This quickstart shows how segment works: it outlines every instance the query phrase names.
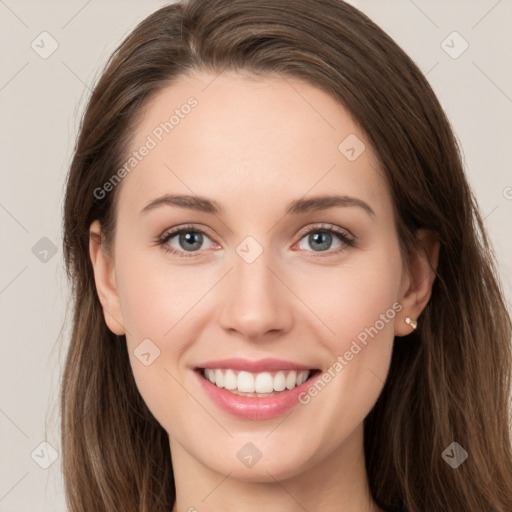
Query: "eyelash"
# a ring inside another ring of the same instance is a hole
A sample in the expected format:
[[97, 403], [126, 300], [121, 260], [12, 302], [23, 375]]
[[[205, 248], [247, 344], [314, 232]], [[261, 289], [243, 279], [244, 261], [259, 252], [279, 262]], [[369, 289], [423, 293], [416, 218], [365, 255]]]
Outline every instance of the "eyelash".
[[[198, 251], [193, 251], [188, 254], [184, 251], [179, 251], [168, 245], [167, 242], [174, 237], [179, 234], [192, 232], [201, 234], [211, 238], [209, 234], [203, 229], [191, 225], [186, 225], [165, 234], [155, 239], [156, 245], [161, 245], [164, 251], [180, 258], [188, 258], [197, 256]], [[333, 234], [338, 237], [341, 242], [347, 246], [352, 247], [355, 245], [355, 238], [333, 225], [322, 224], [311, 228], [307, 231], [301, 234], [299, 241], [311, 233], [324, 233]], [[321, 254], [323, 253], [330, 257], [347, 249], [345, 246], [332, 251], [321, 251], [311, 257], [326, 257]], [[308, 252], [315, 252], [313, 251], [305, 251]]]

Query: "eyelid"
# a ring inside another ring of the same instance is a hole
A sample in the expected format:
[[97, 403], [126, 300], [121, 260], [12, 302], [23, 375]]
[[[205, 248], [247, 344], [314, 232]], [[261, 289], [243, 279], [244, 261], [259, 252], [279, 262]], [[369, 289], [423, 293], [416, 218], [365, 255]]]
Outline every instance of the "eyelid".
[[157, 238], [160, 239], [164, 238], [170, 235], [174, 236], [179, 233], [183, 231], [189, 231], [201, 233], [206, 235], [210, 238], [214, 238], [210, 229], [205, 226], [198, 224], [183, 224], [185, 225], [180, 225], [170, 228], [168, 228]]
[[156, 237], [155, 244], [163, 246], [163, 248], [169, 252], [180, 253], [180, 254], [184, 253], [186, 257], [192, 257], [197, 255], [202, 251], [192, 251], [190, 252], [179, 250], [167, 245], [168, 241], [183, 232], [192, 232], [199, 233], [207, 237], [215, 244], [220, 245], [215, 241], [215, 237], [211, 235], [210, 229], [204, 226], [193, 224], [187, 224], [185, 225], [180, 225], [167, 229], [160, 235]]
[[334, 234], [341, 243], [341, 247], [334, 249], [330, 249], [326, 251], [314, 251], [301, 249], [297, 249], [298, 252], [307, 253], [309, 258], [327, 258], [339, 256], [351, 248], [356, 247], [357, 238], [348, 230], [333, 224], [322, 223], [310, 225], [299, 232], [298, 241], [291, 246], [294, 247], [299, 244], [305, 236], [315, 232], [325, 232]]
[[356, 238], [348, 229], [340, 227], [334, 224], [324, 223], [317, 223], [319, 224], [314, 224], [307, 226], [298, 232], [296, 236], [300, 237], [299, 240], [312, 231], [316, 230], [321, 231], [332, 231], [339, 234], [344, 235], [351, 239], [355, 240]]

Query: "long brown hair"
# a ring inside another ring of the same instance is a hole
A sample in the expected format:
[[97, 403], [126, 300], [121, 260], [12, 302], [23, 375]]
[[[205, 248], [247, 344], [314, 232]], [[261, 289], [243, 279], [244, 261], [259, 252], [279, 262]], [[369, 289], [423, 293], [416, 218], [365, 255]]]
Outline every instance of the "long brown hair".
[[[64, 208], [64, 253], [74, 301], [73, 328], [61, 390], [63, 463], [68, 506], [71, 512], [110, 511], [168, 512], [173, 506], [175, 494], [168, 436], [149, 411], [139, 393], [130, 368], [125, 337], [113, 335], [106, 326], [96, 290], [88, 251], [90, 223], [99, 218], [107, 248], [114, 236], [117, 189], [99, 200], [94, 193], [121, 168], [138, 117], [153, 96], [178, 78], [197, 69], [218, 73], [227, 70], [300, 78], [335, 97], [354, 116], [375, 149], [393, 197], [399, 240], [405, 255], [415, 250], [414, 232], [421, 227], [434, 231], [441, 244], [440, 259], [430, 302], [406, 342], [395, 339], [391, 367], [382, 393], [364, 424], [365, 459], [371, 492], [376, 503], [386, 511], [437, 512], [441, 510], [503, 512], [512, 511], [512, 456], [510, 432], [511, 325], [497, 277], [496, 265], [474, 197], [466, 181], [457, 144], [445, 114], [424, 76], [397, 44], [361, 12], [340, 0], [193, 0], [164, 7], [143, 20], [112, 55], [87, 104], [69, 173]], [[468, 459], [455, 470], [440, 455], [454, 441], [468, 452]]]

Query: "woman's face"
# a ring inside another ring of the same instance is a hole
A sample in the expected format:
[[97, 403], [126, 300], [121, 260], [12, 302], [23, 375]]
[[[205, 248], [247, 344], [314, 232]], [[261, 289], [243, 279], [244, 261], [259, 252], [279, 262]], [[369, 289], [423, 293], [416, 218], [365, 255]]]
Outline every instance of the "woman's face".
[[361, 459], [362, 423], [381, 393], [388, 371], [395, 332], [406, 313], [401, 299], [409, 284], [401, 260], [390, 195], [375, 154], [360, 128], [340, 104], [317, 88], [300, 81], [275, 77], [256, 79], [237, 75], [194, 74], [163, 90], [151, 100], [136, 129], [127, 158], [134, 156], [120, 185], [113, 261], [104, 303], [107, 323], [114, 332], [126, 335], [133, 374], [143, 399], [170, 437], [173, 462], [180, 458], [191, 465], [245, 480], [269, 481], [289, 477], [332, 460], [356, 461]]

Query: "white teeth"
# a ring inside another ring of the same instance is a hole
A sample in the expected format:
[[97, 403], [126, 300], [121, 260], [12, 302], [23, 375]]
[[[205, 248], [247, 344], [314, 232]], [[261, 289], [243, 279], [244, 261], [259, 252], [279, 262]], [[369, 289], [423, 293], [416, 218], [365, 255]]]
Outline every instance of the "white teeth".
[[238, 383], [237, 387], [239, 392], [249, 392], [251, 393], [255, 391], [254, 384], [254, 377], [250, 372], [241, 371], [238, 375]]
[[286, 378], [286, 387], [287, 389], [291, 389], [297, 385], [297, 375], [295, 371], [291, 371]]
[[283, 371], [278, 371], [274, 377], [273, 382], [273, 389], [276, 391], [283, 391], [286, 387], [286, 380], [285, 375]]
[[205, 378], [218, 387], [227, 389], [236, 394], [251, 396], [268, 396], [286, 389], [292, 389], [304, 383], [312, 373], [308, 370], [298, 372], [294, 370], [290, 371], [285, 370], [274, 372], [269, 372], [253, 373], [245, 371], [238, 371], [230, 369], [205, 369], [204, 374]]
[[224, 376], [224, 385], [225, 389], [232, 390], [236, 389], [238, 385], [238, 380], [236, 375], [233, 370], [227, 370]]
[[217, 369], [215, 371], [215, 384], [219, 387], [221, 388], [224, 387], [224, 375], [222, 371], [223, 370]]
[[301, 372], [298, 374], [297, 381], [297, 385], [301, 385], [307, 379], [307, 375], [303, 372]]
[[273, 387], [273, 379], [270, 373], [266, 372], [257, 374], [255, 381], [254, 387], [256, 393], [270, 393], [274, 390]]

